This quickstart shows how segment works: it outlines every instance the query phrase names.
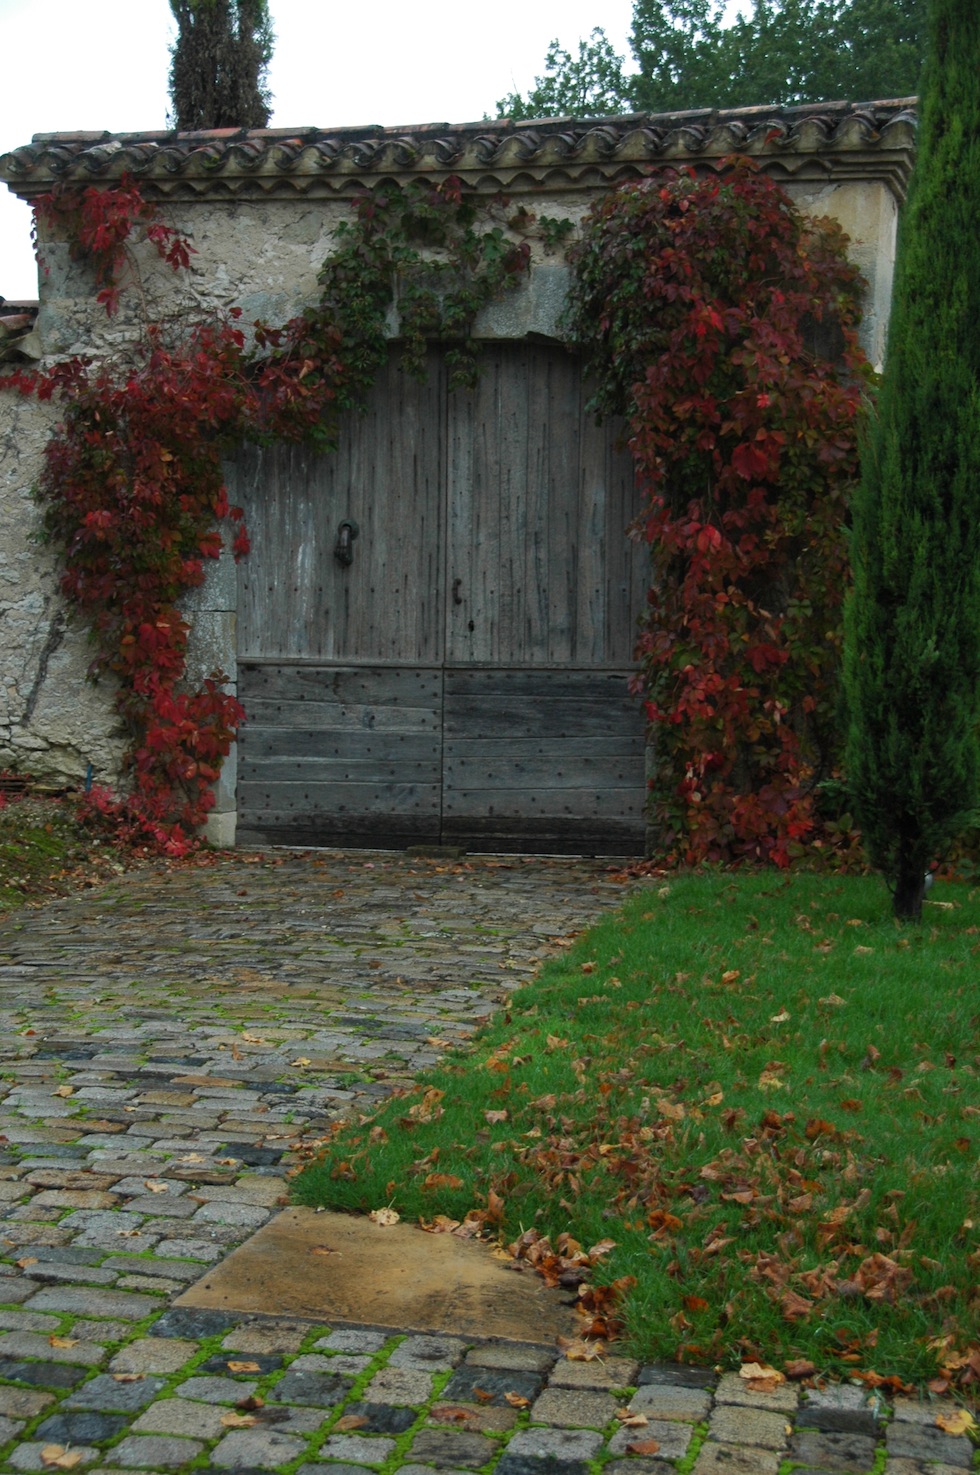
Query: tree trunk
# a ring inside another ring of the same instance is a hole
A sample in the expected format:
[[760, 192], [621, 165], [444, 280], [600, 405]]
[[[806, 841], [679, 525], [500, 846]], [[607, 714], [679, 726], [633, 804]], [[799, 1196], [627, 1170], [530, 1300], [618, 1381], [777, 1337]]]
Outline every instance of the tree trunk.
[[893, 895], [893, 909], [896, 919], [921, 923], [923, 899], [925, 890], [925, 873], [922, 866], [912, 863], [900, 868]]

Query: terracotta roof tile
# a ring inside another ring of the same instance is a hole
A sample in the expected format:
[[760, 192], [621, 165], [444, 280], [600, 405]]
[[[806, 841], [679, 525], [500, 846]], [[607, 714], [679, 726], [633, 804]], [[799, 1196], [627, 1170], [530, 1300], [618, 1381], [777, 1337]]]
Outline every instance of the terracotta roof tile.
[[580, 181], [599, 184], [642, 175], [658, 163], [697, 162], [710, 166], [735, 149], [760, 156], [772, 172], [801, 180], [875, 176], [886, 178], [899, 196], [904, 192], [914, 152], [914, 98], [862, 103], [834, 102], [809, 107], [712, 110], [582, 120], [555, 118], [514, 123], [508, 119], [393, 127], [233, 129], [109, 134], [88, 132], [42, 134], [0, 158], [0, 178], [25, 199], [48, 189], [58, 180], [109, 181], [131, 173], [150, 195], [194, 199], [207, 194], [207, 178], [220, 175], [222, 196], [266, 198], [282, 194], [327, 197], [347, 194], [389, 175], [422, 174], [435, 179], [453, 172], [477, 188], [491, 190], [531, 182], [560, 188]]

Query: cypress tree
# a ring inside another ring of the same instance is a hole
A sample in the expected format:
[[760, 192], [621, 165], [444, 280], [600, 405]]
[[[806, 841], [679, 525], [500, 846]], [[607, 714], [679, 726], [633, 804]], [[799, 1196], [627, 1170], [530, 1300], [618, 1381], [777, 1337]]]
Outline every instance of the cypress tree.
[[174, 126], [182, 131], [230, 127], [265, 128], [270, 116], [270, 95], [264, 81], [271, 56], [273, 36], [266, 0], [169, 0], [179, 34], [171, 52], [170, 88]]
[[931, 0], [926, 68], [921, 93], [920, 147], [901, 227], [886, 363], [875, 415], [869, 429], [853, 513], [854, 588], [846, 620], [845, 685], [849, 716], [847, 770], [853, 805], [869, 857], [891, 887], [896, 917], [920, 919], [926, 872], [970, 822], [980, 797], [980, 28], [975, 0]]

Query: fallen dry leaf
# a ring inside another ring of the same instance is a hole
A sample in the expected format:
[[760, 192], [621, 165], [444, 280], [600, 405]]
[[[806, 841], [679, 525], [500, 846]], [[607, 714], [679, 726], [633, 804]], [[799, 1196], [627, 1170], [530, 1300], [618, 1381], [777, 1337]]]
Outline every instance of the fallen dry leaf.
[[566, 1359], [574, 1361], [590, 1361], [600, 1359], [604, 1355], [606, 1350], [602, 1341], [588, 1342], [581, 1338], [575, 1338], [571, 1339], [559, 1336], [556, 1340]]
[[302, 1056], [289, 1063], [293, 1067], [308, 1067], [311, 1063], [311, 1059], [307, 1057]]
[[779, 1013], [770, 1017], [770, 1022], [777, 1023], [787, 1022], [791, 1017], [790, 1013], [783, 1007]]
[[77, 1345], [79, 1340], [77, 1339], [65, 1336], [51, 1335], [48, 1339], [49, 1345], [56, 1348], [69, 1349]]
[[246, 1428], [255, 1426], [259, 1421], [255, 1414], [244, 1414], [229, 1410], [221, 1416], [221, 1424], [226, 1427], [233, 1428]]
[[437, 1422], [459, 1424], [464, 1424], [478, 1418], [477, 1411], [450, 1405], [439, 1405], [432, 1408], [430, 1417]]
[[829, 995], [818, 999], [818, 1002], [822, 1005], [827, 1005], [837, 1007], [844, 1005], [847, 1001], [835, 993]]
[[144, 1379], [145, 1374], [141, 1372], [119, 1372], [112, 1374], [113, 1380], [119, 1383], [133, 1383]]
[[526, 1408], [530, 1406], [530, 1399], [513, 1391], [509, 1391], [504, 1394], [505, 1401], [513, 1407], [520, 1409]]
[[977, 1426], [975, 1420], [968, 1410], [961, 1407], [947, 1413], [940, 1413], [935, 1420], [935, 1425], [945, 1432], [954, 1435], [960, 1435], [972, 1432]]
[[154, 1194], [168, 1192], [168, 1183], [159, 1180], [149, 1179], [144, 1181], [144, 1186]]
[[368, 1218], [373, 1222], [382, 1227], [390, 1227], [400, 1222], [400, 1216], [396, 1211], [389, 1207], [383, 1207], [370, 1212]]
[[349, 1414], [340, 1418], [333, 1427], [333, 1432], [348, 1432], [365, 1427], [369, 1424], [369, 1420], [365, 1415]]
[[808, 1359], [792, 1359], [784, 1365], [784, 1373], [787, 1378], [796, 1380], [811, 1377], [816, 1373], [816, 1365]]
[[475, 1385], [472, 1390], [475, 1400], [481, 1404], [493, 1403], [495, 1394]]
[[225, 1364], [232, 1373], [256, 1373], [261, 1372], [261, 1367], [259, 1363], [253, 1360], [230, 1360]]
[[645, 1427], [649, 1421], [647, 1417], [641, 1413], [634, 1413], [631, 1408], [627, 1407], [617, 1408], [616, 1417], [624, 1427], [633, 1428]]
[[46, 1467], [53, 1468], [71, 1469], [81, 1463], [83, 1456], [80, 1451], [69, 1451], [63, 1446], [55, 1444], [42, 1446], [41, 1455], [42, 1464]]
[[341, 1253], [337, 1250], [327, 1245], [317, 1245], [310, 1248], [309, 1253], [316, 1256], [328, 1256]]
[[463, 1180], [454, 1174], [436, 1172], [427, 1174], [422, 1184], [423, 1190], [429, 1190], [439, 1188], [463, 1189]]
[[627, 1453], [643, 1456], [652, 1456], [659, 1452], [661, 1446], [657, 1440], [651, 1438], [643, 1440], [629, 1442], [626, 1447]]
[[32, 1265], [39, 1263], [37, 1257], [26, 1256], [19, 1259], [15, 1262], [18, 1267], [24, 1269]]
[[74, 1092], [74, 1088], [66, 1083], [56, 1088], [52, 1094], [57, 1097], [66, 1098], [72, 1096]]
[[768, 1364], [761, 1364], [757, 1362], [743, 1363], [740, 1369], [740, 1377], [744, 1380], [749, 1391], [758, 1392], [768, 1392], [772, 1391], [786, 1381], [784, 1374]]

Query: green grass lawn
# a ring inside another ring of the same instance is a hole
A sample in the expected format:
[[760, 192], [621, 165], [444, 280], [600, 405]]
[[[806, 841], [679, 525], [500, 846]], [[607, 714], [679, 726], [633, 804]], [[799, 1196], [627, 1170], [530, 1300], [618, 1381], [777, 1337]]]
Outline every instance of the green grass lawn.
[[370, 1122], [345, 1127], [326, 1155], [293, 1182], [296, 1201], [362, 1211], [390, 1204], [406, 1218], [462, 1220], [473, 1209], [508, 1242], [575, 1282], [576, 1247], [615, 1241], [592, 1270], [595, 1285], [618, 1283], [623, 1336], [637, 1356], [734, 1365], [747, 1356], [778, 1365], [810, 1359], [820, 1371], [895, 1376], [910, 1383], [969, 1381], [970, 1347], [980, 1376], [980, 889], [939, 883], [929, 895], [921, 928], [897, 927], [883, 886], [873, 878], [717, 872], [651, 882], [547, 967], [481, 1032], [471, 1053], [451, 1055], [409, 1095], [388, 1101]]
[[0, 802], [0, 913], [13, 909], [27, 902], [65, 893], [102, 879], [124, 868], [114, 849], [80, 822], [70, 801], [29, 794]]

